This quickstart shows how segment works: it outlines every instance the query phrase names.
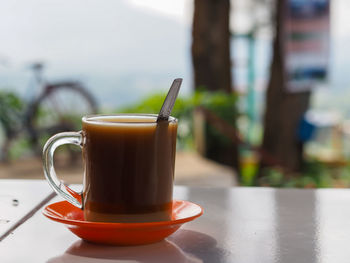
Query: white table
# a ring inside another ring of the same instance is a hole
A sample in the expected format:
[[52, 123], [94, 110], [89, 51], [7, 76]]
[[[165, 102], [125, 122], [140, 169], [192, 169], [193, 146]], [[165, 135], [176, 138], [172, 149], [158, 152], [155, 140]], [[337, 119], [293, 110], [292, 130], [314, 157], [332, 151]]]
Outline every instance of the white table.
[[[196, 220], [186, 224], [174, 234], [162, 242], [144, 246], [126, 247], [118, 247], [97, 245], [85, 242], [76, 237], [61, 224], [50, 221], [41, 214], [41, 209], [37, 210], [49, 197], [51, 192], [47, 184], [41, 181], [10, 181], [0, 180], [0, 191], [5, 190], [19, 199], [19, 206], [11, 207], [10, 214], [11, 221], [20, 222], [17, 226], [7, 223], [12, 230], [0, 243], [0, 263], [15, 262], [87, 262], [167, 262], [231, 262], [240, 263], [261, 262], [302, 263], [350, 262], [350, 203], [350, 190], [325, 189], [319, 190], [278, 189], [266, 188], [201, 188], [175, 187], [175, 198], [190, 200], [204, 206], [204, 215]], [[26, 195], [31, 196], [33, 202], [22, 204], [21, 199], [26, 200]], [[13, 212], [12, 209], [24, 209], [22, 213]], [[2, 209], [0, 218], [5, 216], [6, 209]], [[57, 197], [48, 202], [62, 200]], [[32, 191], [22, 192], [23, 187]], [[3, 225], [2, 233], [6, 232]]]

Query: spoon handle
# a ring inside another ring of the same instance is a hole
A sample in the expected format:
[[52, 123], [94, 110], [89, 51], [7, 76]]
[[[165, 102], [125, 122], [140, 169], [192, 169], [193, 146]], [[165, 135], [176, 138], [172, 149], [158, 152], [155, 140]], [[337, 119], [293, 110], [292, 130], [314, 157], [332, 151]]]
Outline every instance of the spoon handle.
[[157, 122], [162, 121], [167, 121], [173, 108], [174, 104], [179, 92], [180, 87], [182, 82], [182, 78], [178, 78], [174, 80], [171, 86], [163, 104], [159, 113], [157, 120]]

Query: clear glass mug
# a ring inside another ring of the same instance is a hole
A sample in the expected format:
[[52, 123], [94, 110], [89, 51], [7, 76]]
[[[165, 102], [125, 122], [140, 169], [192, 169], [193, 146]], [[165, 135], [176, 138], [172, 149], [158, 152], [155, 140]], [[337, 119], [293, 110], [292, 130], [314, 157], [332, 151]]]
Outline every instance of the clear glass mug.
[[[157, 115], [145, 114], [120, 114], [116, 115], [102, 115], [86, 116], [82, 118], [82, 131], [58, 133], [50, 138], [46, 143], [43, 150], [43, 164], [45, 176], [50, 185], [58, 194], [71, 203], [84, 211], [85, 220], [101, 222], [147, 222], [169, 220], [171, 217], [173, 185], [176, 145], [177, 119], [170, 117], [168, 122], [156, 123]], [[78, 193], [71, 189], [58, 179], [55, 171], [53, 158], [56, 148], [65, 144], [73, 144], [81, 147], [84, 164], [84, 179], [82, 192]]]

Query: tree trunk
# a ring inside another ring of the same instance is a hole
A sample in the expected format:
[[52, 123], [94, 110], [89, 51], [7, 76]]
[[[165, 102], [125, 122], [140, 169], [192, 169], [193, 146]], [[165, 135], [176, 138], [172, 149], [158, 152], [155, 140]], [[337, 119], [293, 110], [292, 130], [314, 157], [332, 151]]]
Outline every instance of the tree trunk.
[[[283, 19], [286, 14], [286, 0], [276, 0], [277, 5], [276, 12], [276, 30], [273, 48], [273, 55], [270, 73], [270, 78], [267, 90], [266, 99], [266, 107], [264, 121], [264, 134], [262, 148], [271, 155], [275, 157], [286, 171], [295, 172], [300, 171], [302, 163], [303, 145], [298, 139], [297, 134], [298, 127], [301, 120], [308, 108], [311, 93], [310, 91], [294, 93], [288, 92], [286, 88], [285, 67], [285, 55], [283, 45], [283, 39], [285, 36], [284, 23]], [[263, 162], [260, 167], [267, 166]]]
[[[229, 28], [230, 0], [195, 0], [194, 3], [193, 29], [192, 34], [193, 39], [192, 46], [192, 57], [194, 73], [194, 88], [199, 90], [232, 92], [231, 62], [230, 51], [230, 32]], [[204, 120], [203, 128], [205, 133], [205, 142], [201, 145], [205, 145], [204, 155], [209, 158], [224, 164], [232, 166], [239, 172], [238, 151], [237, 144], [229, 143], [224, 143], [210, 133], [210, 129], [216, 128], [211, 126]]]
[[192, 49], [192, 58], [194, 69], [195, 90], [203, 88], [212, 91], [219, 91], [231, 92], [231, 87], [232, 83], [231, 76], [230, 39], [229, 21], [230, 5], [230, 0], [195, 0], [194, 3], [195, 4], [193, 21], [193, 30], [192, 34], [193, 38]]

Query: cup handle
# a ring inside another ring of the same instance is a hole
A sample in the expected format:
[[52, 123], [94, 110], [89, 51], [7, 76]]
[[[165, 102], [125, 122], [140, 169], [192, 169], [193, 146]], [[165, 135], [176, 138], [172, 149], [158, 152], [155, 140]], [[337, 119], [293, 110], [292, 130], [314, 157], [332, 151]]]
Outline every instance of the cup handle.
[[65, 185], [62, 181], [58, 179], [54, 168], [53, 159], [54, 153], [57, 147], [66, 144], [71, 144], [80, 146], [82, 149], [83, 143], [83, 136], [81, 131], [79, 132], [65, 132], [59, 133], [51, 137], [46, 143], [43, 149], [43, 158], [42, 156], [43, 163], [44, 173], [47, 180], [56, 193], [61, 196], [72, 204], [76, 206], [81, 209], [83, 208], [82, 197], [82, 193], [76, 192]]

